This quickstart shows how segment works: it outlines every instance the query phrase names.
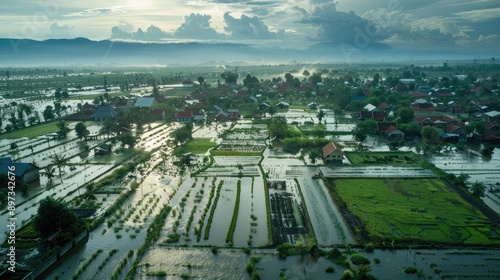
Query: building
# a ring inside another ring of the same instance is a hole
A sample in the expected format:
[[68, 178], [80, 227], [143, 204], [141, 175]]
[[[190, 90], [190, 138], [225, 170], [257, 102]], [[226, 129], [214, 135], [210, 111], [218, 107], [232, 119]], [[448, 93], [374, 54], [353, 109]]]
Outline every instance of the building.
[[107, 119], [114, 118], [118, 115], [117, 114], [113, 107], [107, 106], [99, 106], [97, 109], [97, 110], [90, 118], [95, 121], [103, 121]]
[[39, 168], [31, 163], [27, 163], [13, 162], [11, 157], [0, 158], [0, 174], [4, 175], [8, 175], [9, 170], [15, 174], [16, 183], [20, 185], [30, 183], [39, 179]]
[[338, 145], [338, 144], [334, 142], [330, 142], [322, 148], [322, 159], [324, 164], [335, 163], [342, 163], [343, 158], [344, 154], [342, 150]]
[[94, 153], [96, 156], [99, 155], [106, 155], [110, 153], [111, 153], [112, 147], [111, 145], [106, 144], [102, 144], [100, 145], [94, 149]]
[[188, 110], [183, 110], [185, 111], [178, 111], [175, 115], [175, 120], [178, 122], [191, 122], [193, 117], [194, 116], [192, 111]]
[[155, 100], [155, 98], [153, 97], [140, 97], [139, 99], [138, 97], [134, 105], [135, 107], [144, 108], [150, 108], [152, 107]]

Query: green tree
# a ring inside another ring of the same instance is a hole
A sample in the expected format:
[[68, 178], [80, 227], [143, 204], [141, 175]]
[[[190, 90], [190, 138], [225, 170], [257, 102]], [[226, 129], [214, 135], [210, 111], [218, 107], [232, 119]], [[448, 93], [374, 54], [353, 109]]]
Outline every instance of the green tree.
[[402, 107], [400, 108], [399, 108], [396, 115], [401, 121], [401, 123], [409, 123], [413, 121], [415, 117], [414, 111], [413, 110], [409, 108]]
[[425, 142], [429, 144], [438, 144], [440, 141], [440, 131], [438, 128], [429, 126], [424, 126], [421, 131], [421, 135], [424, 141]]
[[311, 132], [313, 136], [320, 138], [324, 138], [326, 136], [327, 132], [326, 126], [322, 124], [317, 124], [319, 125], [314, 126], [312, 132]]
[[51, 182], [54, 176], [55, 176], [54, 173], [55, 170], [53, 166], [46, 166], [44, 169], [44, 174], [48, 179]]
[[380, 81], [380, 75], [377, 73], [376, 73], [373, 78], [372, 83], [372, 85], [373, 87], [377, 87], [379, 85]]
[[271, 115], [271, 120], [274, 116], [275, 113], [276, 115], [277, 110], [278, 109], [274, 106], [269, 106], [267, 110], [270, 115]]
[[69, 236], [61, 234], [61, 237], [66, 236], [68, 240], [61, 240], [61, 243], [68, 241], [86, 227], [82, 219], [78, 218], [74, 211], [68, 207], [60, 200], [55, 200], [49, 196], [41, 201], [34, 222], [35, 227], [42, 237], [45, 238], [59, 231], [65, 233], [69, 233]]
[[205, 80], [204, 77], [201, 76], [197, 78], [197, 80], [200, 86], [200, 88], [203, 88], [203, 84]]
[[308, 70], [304, 70], [302, 73], [302, 75], [306, 76], [306, 77], [310, 76], [310, 72]]
[[187, 124], [175, 130], [172, 133], [173, 140], [175, 145], [178, 146], [182, 144], [187, 141], [192, 139], [192, 128], [193, 128], [192, 124]]
[[486, 189], [486, 188], [483, 182], [476, 181], [472, 184], [471, 189], [472, 195], [479, 197], [483, 195]]
[[406, 123], [401, 124], [399, 127], [405, 134], [406, 136], [411, 137], [420, 136], [420, 134], [422, 127], [417, 123], [413, 122], [408, 124]]
[[322, 80], [321, 73], [314, 73], [308, 78], [308, 82], [312, 83], [316, 88], [317, 86], [317, 84], [321, 82], [322, 82]]
[[77, 123], [77, 125], [75, 127], [75, 131], [79, 139], [87, 137], [89, 134], [89, 130], [88, 132], [87, 128], [83, 122], [79, 122], [81, 123]]
[[59, 171], [60, 176], [62, 172], [62, 170], [61, 168], [66, 164], [67, 160], [64, 154], [57, 154], [57, 153], [49, 157], [51, 158], [53, 164], [56, 165]]
[[63, 136], [66, 137], [67, 134], [70, 130], [67, 123], [63, 120], [59, 120], [56, 124], [56, 125], [59, 129], [59, 133]]
[[220, 74], [221, 78], [224, 79], [226, 84], [235, 83], [236, 85], [239, 75], [237, 72], [237, 68], [235, 68], [234, 72], [226, 70]]
[[136, 143], [137, 139], [129, 132], [125, 133], [120, 134], [122, 135], [117, 136], [117, 140], [121, 142], [123, 147], [127, 144], [129, 149], [133, 149]]
[[112, 134], [117, 128], [117, 124], [116, 121], [110, 118], [108, 119], [106, 119], [102, 124], [102, 125], [100, 129], [100, 133], [108, 136]]
[[366, 120], [357, 124], [353, 131], [353, 134], [354, 138], [362, 144], [363, 142], [367, 137], [369, 135], [373, 134], [377, 125], [377, 123], [373, 120]]
[[89, 200], [96, 200], [95, 191], [95, 185], [93, 183], [89, 183], [85, 185], [86, 192], [84, 197]]
[[54, 119], [54, 115], [53, 108], [52, 106], [48, 105], [43, 112], [43, 116], [45, 120], [45, 121], [49, 121]]
[[493, 145], [490, 145], [488, 144], [484, 146], [481, 150], [481, 154], [486, 157], [491, 157], [495, 148]]
[[312, 164], [315, 164], [316, 163], [316, 159], [320, 157], [321, 157], [322, 154], [319, 149], [311, 149], [308, 154], [308, 155], [310, 159]]
[[322, 120], [325, 116], [325, 114], [323, 110], [321, 109], [320, 109], [316, 116], [317, 116], [317, 117], [319, 121], [320, 124]]

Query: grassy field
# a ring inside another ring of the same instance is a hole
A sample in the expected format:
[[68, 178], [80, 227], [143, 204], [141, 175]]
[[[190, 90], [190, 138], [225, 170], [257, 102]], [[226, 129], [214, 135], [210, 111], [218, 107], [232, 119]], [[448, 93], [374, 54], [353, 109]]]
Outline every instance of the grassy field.
[[457, 194], [444, 185], [443, 181], [436, 179], [387, 179], [340, 179], [326, 182], [330, 189], [334, 185], [332, 192], [335, 200], [341, 199], [340, 207], [347, 207], [348, 211], [358, 217], [361, 222], [365, 227], [368, 238], [375, 242], [407, 241], [426, 242], [439, 242], [469, 244], [500, 244], [500, 239], [491, 238], [491, 223], [482, 213], [466, 202]]
[[180, 87], [167, 89], [163, 89], [164, 92], [161, 93], [162, 96], [169, 97], [184, 97], [189, 95], [197, 89], [197, 87], [196, 86], [189, 88], [190, 87], [184, 88]]
[[40, 124], [33, 126], [28, 127], [20, 130], [16, 130], [8, 133], [4, 133], [0, 135], [0, 139], [12, 139], [24, 137], [32, 138], [45, 135], [51, 133], [55, 132], [59, 130], [57, 126], [56, 125], [56, 121], [52, 121], [52, 122]]
[[346, 152], [345, 154], [346, 156], [353, 166], [365, 166], [382, 165], [405, 166], [420, 166], [420, 160], [419, 156], [412, 152], [353, 152]]
[[210, 139], [206, 138], [201, 138], [197, 139], [193, 139], [189, 141], [188, 141], [181, 146], [176, 148], [175, 154], [180, 154], [191, 153], [196, 154], [203, 154], [209, 150], [207, 149], [209, 149], [216, 146], [217, 145], [215, 142], [211, 142]]

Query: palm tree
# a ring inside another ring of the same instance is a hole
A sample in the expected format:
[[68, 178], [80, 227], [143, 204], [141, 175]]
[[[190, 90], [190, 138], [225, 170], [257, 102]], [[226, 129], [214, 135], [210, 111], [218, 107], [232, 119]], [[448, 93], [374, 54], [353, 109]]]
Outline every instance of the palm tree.
[[57, 166], [59, 171], [59, 176], [62, 173], [61, 168], [66, 164], [67, 160], [65, 157], [65, 155], [55, 154], [49, 157], [52, 159], [53, 164]]
[[474, 182], [471, 188], [472, 195], [479, 197], [483, 195], [486, 189], [486, 188], [483, 182], [475, 181], [477, 182]]
[[95, 200], [96, 198], [95, 193], [94, 195], [95, 189], [95, 187], [93, 183], [88, 183], [85, 187], [86, 191], [85, 198], [89, 200]]
[[317, 117], [319, 121], [320, 124], [322, 120], [325, 116], [325, 114], [323, 110], [321, 109], [320, 109], [317, 115]]
[[53, 166], [46, 166], [44, 169], [45, 173], [44, 173], [47, 177], [51, 183], [53, 176], [54, 178], [54, 171], [55, 171]]
[[277, 108], [274, 106], [270, 106], [268, 109], [269, 114], [271, 115], [271, 120], [276, 112], [277, 112]]
[[69, 132], [70, 128], [69, 130], [68, 124], [69, 123], [67, 123], [63, 120], [59, 120], [57, 124], [55, 125], [59, 128], [61, 135], [62, 133], [62, 136], [66, 137], [67, 132]]

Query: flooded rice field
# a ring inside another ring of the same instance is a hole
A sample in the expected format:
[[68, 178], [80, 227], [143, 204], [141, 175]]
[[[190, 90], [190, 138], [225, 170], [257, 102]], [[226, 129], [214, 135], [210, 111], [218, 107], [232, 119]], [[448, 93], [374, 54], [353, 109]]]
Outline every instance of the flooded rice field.
[[[252, 250], [249, 255], [237, 249], [221, 249], [215, 254], [208, 249], [162, 248], [154, 248], [146, 254], [134, 278], [138, 280], [147, 279], [158, 279], [152, 275], [156, 272], [163, 272], [167, 279], [180, 279], [188, 277], [192, 279], [251, 279], [251, 274], [245, 270], [252, 256], [260, 259], [255, 266], [261, 279], [278, 279], [285, 276], [289, 279], [340, 279], [346, 269], [322, 257], [316, 258], [312, 257], [308, 254], [304, 256], [290, 256], [285, 259], [279, 259], [274, 250]], [[500, 277], [498, 261], [500, 253], [494, 250], [384, 250], [375, 250], [372, 254], [356, 250], [351, 253], [359, 253], [370, 260], [371, 274], [378, 279], [386, 279], [390, 280], [432, 278], [467, 279], [473, 278], [480, 279], [494, 279]], [[412, 275], [404, 272], [407, 267], [415, 267], [418, 273]], [[328, 267], [334, 268], [332, 273], [325, 272]], [[344, 251], [347, 256], [351, 254]]]

